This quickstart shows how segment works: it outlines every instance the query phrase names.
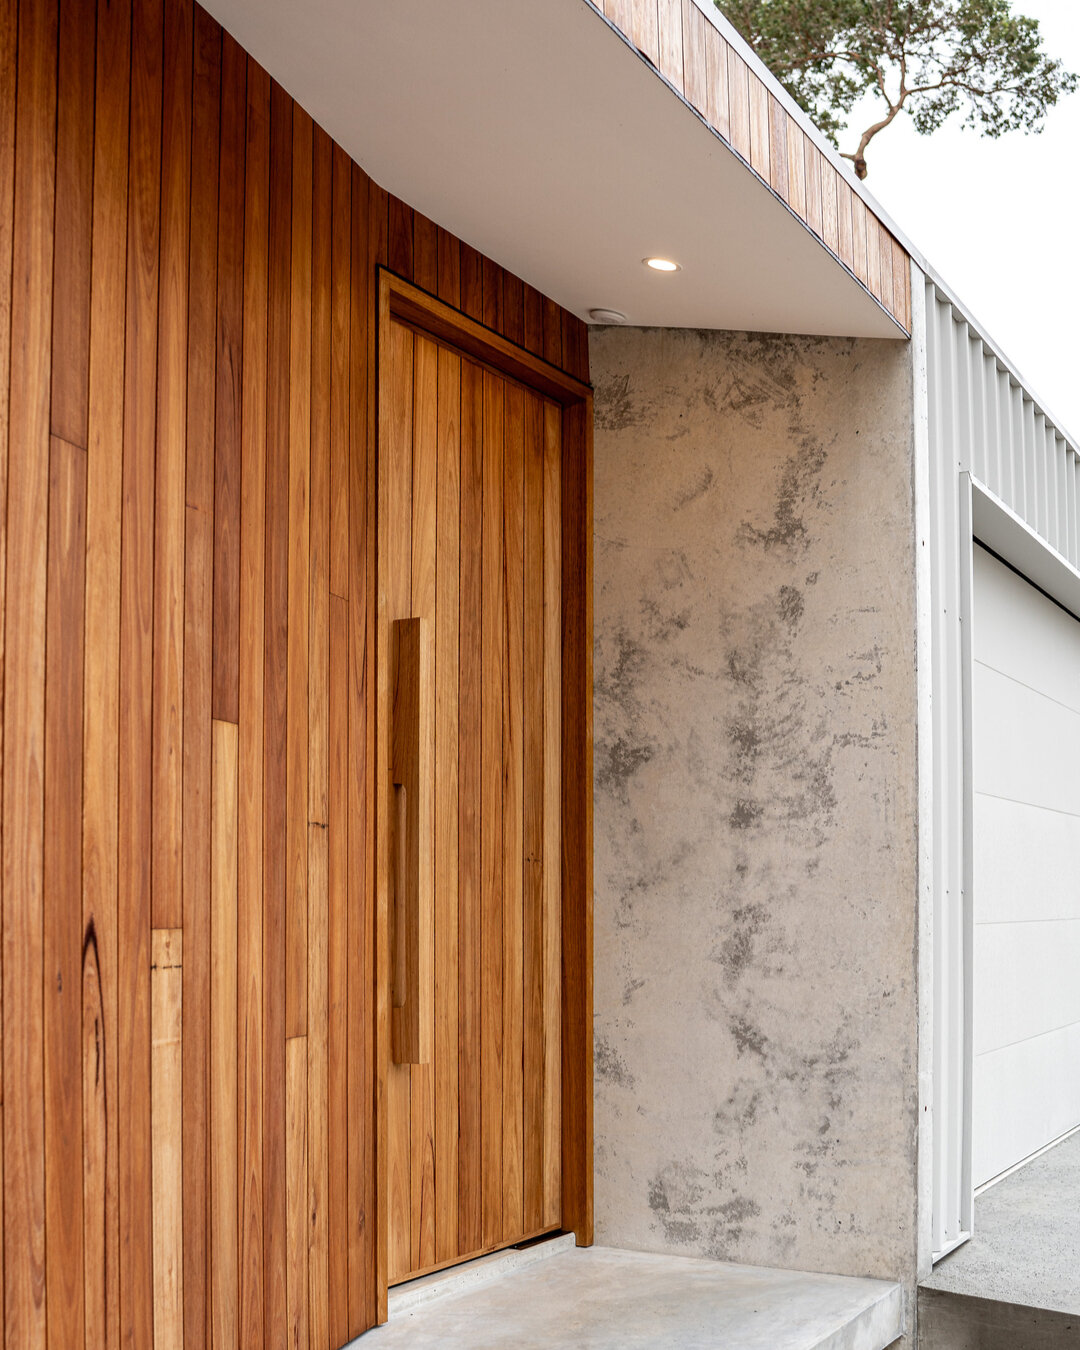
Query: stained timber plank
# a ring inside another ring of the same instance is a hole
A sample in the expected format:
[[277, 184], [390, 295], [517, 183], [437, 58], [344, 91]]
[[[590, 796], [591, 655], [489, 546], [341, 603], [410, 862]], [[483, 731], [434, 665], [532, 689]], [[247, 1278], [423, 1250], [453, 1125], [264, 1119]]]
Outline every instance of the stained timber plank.
[[[412, 568], [410, 613], [426, 620], [425, 632], [432, 634], [436, 625], [436, 508], [438, 424], [438, 349], [434, 342], [417, 335], [414, 346], [412, 472]], [[413, 1227], [412, 1244], [413, 1269], [423, 1269], [435, 1263], [436, 1235], [435, 1196], [435, 1127], [434, 1068], [431, 1062], [411, 1066], [411, 1162]], [[421, 710], [421, 739], [430, 746], [434, 736], [434, 707], [431, 699]], [[434, 819], [428, 812], [433, 837], [421, 845], [432, 858], [434, 849]], [[420, 1004], [432, 1018], [435, 999], [430, 996]], [[434, 1029], [429, 1025], [427, 1045], [433, 1045]], [[418, 249], [414, 261], [419, 264], [421, 255]]]
[[332, 258], [331, 437], [330, 504], [331, 514], [330, 539], [330, 591], [342, 597], [348, 596], [349, 550], [348, 484], [350, 335], [351, 229], [351, 168], [345, 152], [335, 143], [332, 150]]
[[459, 631], [459, 689], [458, 790], [459, 794], [458, 975], [458, 1092], [459, 1108], [458, 1249], [472, 1252], [482, 1246], [481, 1095], [481, 953], [480, 946], [482, 893], [481, 804], [482, 778], [482, 551], [474, 542], [482, 539], [483, 447], [483, 378], [481, 368], [469, 360], [461, 361], [461, 538], [474, 543], [460, 552]]
[[523, 842], [524, 548], [524, 390], [506, 381], [504, 393], [503, 458], [503, 549], [505, 638], [502, 692], [503, 860], [502, 866], [503, 952], [502, 1170], [503, 1234], [509, 1240], [523, 1233], [523, 911]]
[[66, 4], [60, 12], [56, 146], [56, 182], [50, 419], [52, 434], [85, 449], [87, 429], [94, 119], [96, 14], [93, 4]]
[[236, 1346], [238, 1338], [238, 1256], [237, 971], [238, 762], [239, 736], [236, 724], [216, 719], [213, 723], [211, 950], [211, 1204], [211, 1344], [215, 1350]]
[[241, 1345], [262, 1345], [264, 1336], [263, 1275], [263, 1183], [262, 1162], [264, 1037], [263, 952], [263, 829], [265, 568], [268, 327], [268, 240], [271, 95], [269, 77], [249, 60], [247, 81], [245, 187], [239, 626], [239, 804], [237, 959], [238, 1087], [238, 1334]]
[[213, 655], [213, 717], [232, 722], [239, 720], [239, 635], [242, 371], [244, 260], [244, 220], [247, 76], [248, 62], [244, 51], [226, 34], [222, 49], [220, 177], [217, 271], [216, 392], [215, 405], [214, 490]]
[[524, 742], [523, 779], [523, 945], [523, 1221], [526, 1231], [536, 1231], [544, 1225], [544, 1034], [543, 1012], [544, 968], [543, 959], [544, 742], [544, 402], [531, 392], [525, 398], [523, 462], [524, 474], [524, 520], [523, 524], [524, 590], [523, 711]]
[[328, 1194], [328, 1238], [329, 1333], [332, 1346], [342, 1345], [348, 1337], [348, 1191], [342, 1180], [348, 1176], [348, 882], [348, 608], [345, 600], [333, 594], [330, 599], [329, 727], [330, 731], [329, 790], [328, 927], [328, 1161], [331, 1182]]
[[50, 446], [45, 666], [43, 937], [45, 978], [43, 982], [46, 1295], [49, 1335], [58, 1344], [75, 1344], [83, 1337], [83, 1189], [80, 1151], [72, 1146], [82, 1131], [82, 1086], [81, 925], [71, 919], [81, 911], [81, 852], [86, 456], [83, 450], [53, 436]]
[[[482, 415], [483, 459], [481, 734], [482, 759], [481, 764], [481, 1082], [500, 1084], [503, 1071], [503, 917], [502, 892], [504, 881], [503, 834], [503, 687], [505, 654], [503, 544], [503, 380], [484, 371]], [[483, 1214], [482, 1238], [485, 1248], [500, 1242], [503, 1234], [503, 1128], [501, 1092], [484, 1090], [481, 1102]]]
[[313, 129], [310, 117], [293, 103], [292, 186], [291, 344], [290, 361], [287, 590], [288, 594], [287, 644], [288, 662], [286, 829], [286, 969], [285, 1016], [286, 1036], [293, 1037], [307, 1033], [307, 851], [309, 728], [308, 666], [311, 397], [311, 317], [312, 169]]
[[152, 871], [152, 921], [155, 928], [178, 929], [183, 923], [183, 708], [184, 560], [186, 484], [187, 338], [193, 32], [190, 0], [177, 0], [164, 7], [163, 109], [162, 117], [155, 483], [153, 526]]
[[441, 347], [438, 352], [437, 461], [437, 550], [435, 624], [436, 715], [435, 796], [435, 963], [441, 975], [436, 1008], [435, 1043], [435, 1262], [450, 1260], [458, 1251], [458, 842], [459, 809], [458, 768], [460, 497], [461, 358]]
[[[412, 579], [411, 541], [412, 537], [414, 337], [411, 331], [396, 323], [390, 327], [388, 378], [385, 396], [390, 400], [389, 440], [386, 446], [386, 608], [389, 621], [410, 616]], [[388, 1278], [392, 1283], [415, 1268], [411, 1184], [411, 1066], [391, 1063], [388, 1070], [389, 1126], [388, 1153], [389, 1180], [388, 1201], [390, 1214]], [[390, 915], [390, 930], [393, 935], [394, 914]]]
[[544, 1075], [543, 1120], [543, 1224], [562, 1223], [561, 1093], [562, 999], [561, 983], [562, 953], [561, 809], [562, 793], [562, 573], [562, 510], [561, 497], [562, 425], [559, 409], [545, 402], [543, 432], [543, 497], [544, 563], [543, 664], [544, 739], [543, 762], [543, 865], [542, 894], [543, 916], [543, 1053]]
[[153, 1211], [153, 1350], [181, 1350], [183, 1343], [183, 1238], [182, 1093], [182, 929], [153, 929], [151, 944], [151, 1102]]
[[197, 1350], [209, 1342], [210, 1247], [208, 1225], [209, 1180], [208, 1157], [209, 1113], [212, 734], [211, 721], [211, 641], [213, 602], [214, 415], [216, 374], [219, 118], [221, 94], [221, 29], [201, 8], [195, 8], [192, 111], [192, 159], [200, 167], [191, 181], [187, 362], [186, 520], [184, 597], [183, 890], [184, 963], [183, 1000], [187, 1013], [183, 1037], [184, 1329], [186, 1350]]
[[[85, 1343], [113, 1350], [119, 1345], [118, 1152], [117, 928], [119, 655], [122, 493], [122, 458], [114, 449], [122, 444], [124, 420], [125, 323], [131, 4], [99, 0], [96, 49], [93, 208], [88, 399], [84, 717], [83, 896], [83, 1107]], [[7, 362], [0, 364], [0, 380], [5, 379]]]
[[152, 1335], [151, 1117], [150, 1106], [151, 823], [153, 666], [155, 441], [160, 181], [162, 130], [162, 12], [156, 0], [134, 5], [132, 19], [124, 417], [120, 655], [118, 914], [117, 931], [119, 1101], [118, 1105], [119, 1217], [119, 1314], [121, 1343], [150, 1344]]
[[310, 467], [311, 505], [309, 540], [310, 619], [309, 626], [308, 985], [307, 1089], [308, 1197], [306, 1206], [308, 1255], [308, 1314], [311, 1345], [330, 1346], [328, 1298], [328, 1214], [330, 1179], [328, 1148], [329, 894], [329, 584], [330, 556], [332, 148], [329, 136], [316, 127], [313, 154], [311, 425]]
[[307, 1216], [308, 1168], [307, 1145], [307, 1053], [306, 1036], [288, 1038], [286, 1045], [286, 1078], [285, 1085], [286, 1121], [287, 1269], [287, 1345], [298, 1350], [309, 1345], [307, 1247], [308, 1231]]
[[263, 823], [263, 1073], [262, 1077], [263, 1291], [264, 1340], [276, 1346], [284, 1342], [287, 1330], [286, 1245], [286, 1086], [287, 872], [287, 794], [286, 753], [289, 592], [288, 572], [291, 367], [290, 350], [291, 244], [293, 179], [292, 158], [293, 112], [291, 100], [272, 82], [270, 104], [269, 268], [268, 314], [265, 560]]

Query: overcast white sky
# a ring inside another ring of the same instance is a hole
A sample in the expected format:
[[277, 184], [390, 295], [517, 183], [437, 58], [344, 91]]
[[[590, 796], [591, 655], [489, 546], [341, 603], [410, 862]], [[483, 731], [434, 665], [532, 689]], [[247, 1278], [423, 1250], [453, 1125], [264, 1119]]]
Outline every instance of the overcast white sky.
[[[994, 141], [949, 124], [931, 137], [918, 136], [905, 116], [882, 134], [869, 147], [867, 187], [1018, 368], [1031, 391], [1074, 439], [1080, 437], [1080, 92], [1066, 99], [1052, 112], [1041, 135], [1011, 135]], [[1015, 9], [1040, 20], [1045, 46], [1073, 71], [1080, 71], [1080, 0], [1016, 0]], [[840, 149], [851, 150], [850, 137], [843, 137]]]

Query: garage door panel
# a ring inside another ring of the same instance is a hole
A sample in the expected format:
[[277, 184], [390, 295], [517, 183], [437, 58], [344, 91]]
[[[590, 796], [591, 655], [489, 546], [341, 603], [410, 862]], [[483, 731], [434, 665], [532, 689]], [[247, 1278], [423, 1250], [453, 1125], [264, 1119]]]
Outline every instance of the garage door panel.
[[974, 931], [973, 972], [974, 1028], [973, 1173], [978, 1186], [1022, 1161], [1080, 1124], [1080, 624], [996, 559], [976, 549], [973, 623]]
[[977, 794], [974, 823], [974, 854], [977, 861], [974, 894], [975, 923], [1004, 922], [1018, 917], [1036, 921], [1080, 917], [1080, 818], [1036, 806]]
[[974, 553], [974, 582], [979, 601], [974, 636], [977, 660], [1045, 694], [1080, 713], [1080, 681], [1076, 678], [1080, 662], [1080, 627], [1075, 618], [1040, 593], [1024, 579], [979, 547]]
[[974, 742], [974, 784], [976, 791], [1010, 800], [1036, 805], [1080, 816], [1080, 776], [1075, 768], [1080, 761], [1080, 714], [988, 667], [976, 663], [973, 684], [979, 729]]
[[1080, 1020], [1080, 920], [983, 924], [975, 927], [974, 1043], [978, 1055], [1053, 1031]]
[[974, 1067], [973, 1172], [975, 1186], [981, 1185], [1072, 1129], [1080, 1119], [1080, 1024], [976, 1058]]

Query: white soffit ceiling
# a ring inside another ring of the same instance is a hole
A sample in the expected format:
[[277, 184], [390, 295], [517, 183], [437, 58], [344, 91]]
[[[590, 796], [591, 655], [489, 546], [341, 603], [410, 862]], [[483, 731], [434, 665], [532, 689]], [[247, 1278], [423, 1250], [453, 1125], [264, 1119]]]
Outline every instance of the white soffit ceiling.
[[[807, 229], [584, 0], [458, 0], [209, 0], [208, 9], [378, 183], [580, 316], [597, 306], [624, 311], [630, 324], [897, 338], [898, 327]], [[671, 276], [653, 273], [641, 261], [652, 254], [676, 259], [683, 269]]]

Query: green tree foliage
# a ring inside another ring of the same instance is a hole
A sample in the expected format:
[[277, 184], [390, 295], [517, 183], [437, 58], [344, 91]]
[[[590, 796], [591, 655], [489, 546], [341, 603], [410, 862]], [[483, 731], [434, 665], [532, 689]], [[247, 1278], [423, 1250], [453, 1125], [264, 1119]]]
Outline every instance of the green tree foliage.
[[993, 138], [1013, 130], [1040, 131], [1048, 110], [1078, 86], [1078, 78], [1043, 51], [1038, 21], [1012, 11], [1012, 0], [714, 0], [820, 129], [836, 142], [856, 104], [867, 94], [874, 94], [882, 114], [862, 132], [857, 148], [846, 154], [860, 178], [866, 178], [866, 152], [870, 142], [905, 110], [921, 134], [931, 134], [953, 113], [961, 113], [966, 124]]

